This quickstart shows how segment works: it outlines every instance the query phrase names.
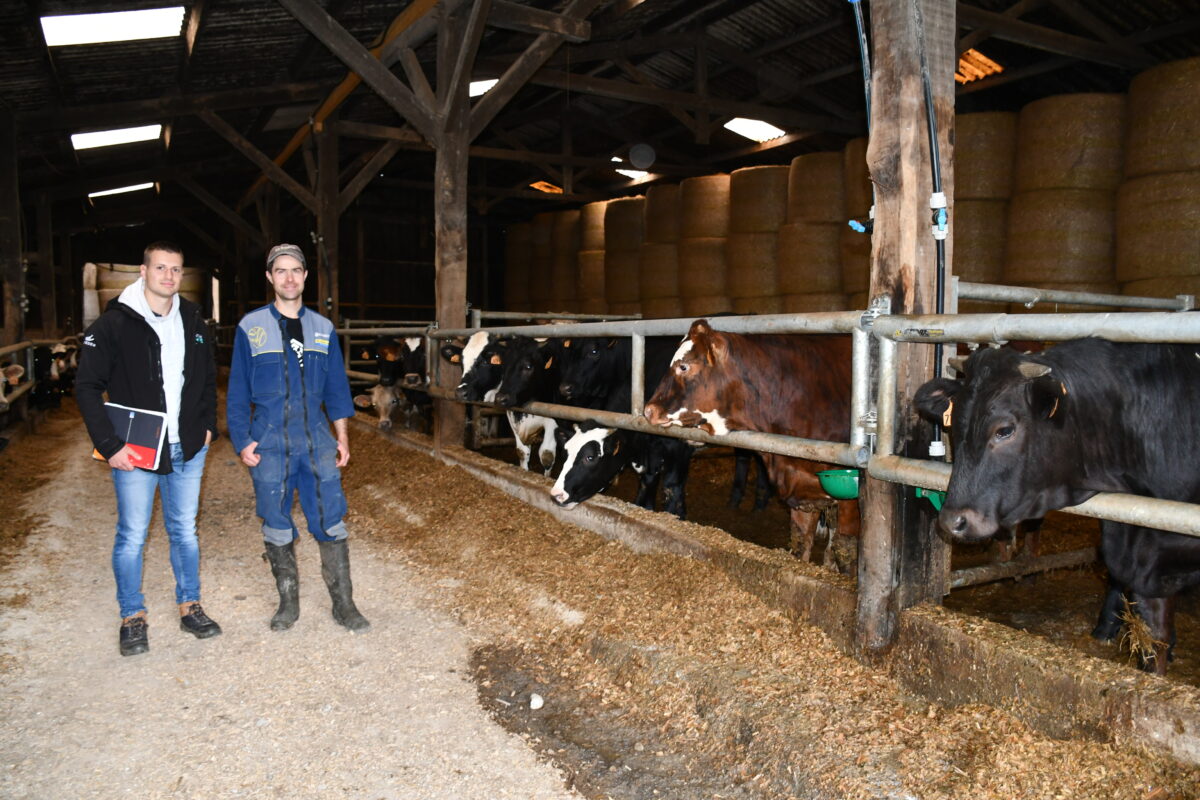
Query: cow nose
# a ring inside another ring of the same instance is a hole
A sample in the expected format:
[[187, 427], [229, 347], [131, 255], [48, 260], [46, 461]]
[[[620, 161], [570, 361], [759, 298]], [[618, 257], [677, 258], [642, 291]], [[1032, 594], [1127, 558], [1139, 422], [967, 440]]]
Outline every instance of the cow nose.
[[646, 405], [643, 411], [643, 415], [647, 420], [653, 424], [659, 425], [665, 423], [665, 414], [664, 409], [655, 404], [651, 403]]
[[513, 399], [511, 395], [507, 393], [497, 393], [493, 399], [496, 404], [507, 407], [513, 405], [512, 401]]
[[403, 383], [407, 386], [417, 386], [421, 384], [421, 376], [416, 373], [409, 373], [404, 376]]
[[392, 421], [389, 419], [381, 419], [378, 426], [382, 430], [389, 430], [392, 426]]
[[556, 488], [557, 489], [552, 490], [551, 494], [553, 498], [557, 503], [562, 504], [566, 502], [569, 496], [565, 490]]
[[972, 541], [982, 538], [983, 517], [977, 510], [966, 508], [957, 509], [951, 508], [943, 508], [938, 517], [939, 526], [945, 534], [957, 541]]
[[467, 390], [465, 386], [461, 385], [456, 388], [455, 393], [456, 398], [461, 401], [467, 401]]
[[565, 398], [570, 398], [574, 395], [575, 389], [574, 385], [570, 383], [562, 383], [559, 387], [559, 393]]

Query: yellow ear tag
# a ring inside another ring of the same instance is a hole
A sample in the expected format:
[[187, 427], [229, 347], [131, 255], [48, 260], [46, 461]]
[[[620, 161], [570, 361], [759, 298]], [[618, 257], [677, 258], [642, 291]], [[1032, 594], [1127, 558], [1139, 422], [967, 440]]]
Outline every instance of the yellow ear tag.
[[621, 443], [619, 440], [615, 445], [613, 452], [614, 455], [618, 454], [621, 448]]
[[554, 359], [552, 355], [547, 361], [544, 366], [544, 369], [549, 369], [552, 365]]
[[947, 428], [951, 428], [951, 422], [953, 406], [953, 400], [950, 400], [947, 407], [943, 413], [942, 420], [943, 427]]
[[1053, 418], [1059, 406], [1059, 398], [1055, 398], [1054, 405], [1048, 414], [1048, 418]]
[[490, 364], [495, 365], [502, 365], [502, 361], [501, 357], [497, 354], [493, 354], [490, 360]]
[[461, 354], [455, 354], [449, 358], [451, 363], [461, 363]]

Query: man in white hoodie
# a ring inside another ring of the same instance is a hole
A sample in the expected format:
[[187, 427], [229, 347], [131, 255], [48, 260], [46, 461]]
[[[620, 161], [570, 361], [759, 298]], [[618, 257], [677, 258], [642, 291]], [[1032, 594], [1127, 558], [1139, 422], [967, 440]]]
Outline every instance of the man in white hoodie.
[[[139, 278], [112, 301], [84, 336], [76, 382], [76, 399], [94, 446], [112, 468], [118, 515], [112, 562], [121, 617], [119, 645], [122, 656], [149, 650], [145, 600], [141, 591], [142, 559], [156, 491], [161, 495], [181, 629], [203, 639], [221, 634], [220, 626], [206, 615], [200, 604], [199, 551], [195, 522], [205, 459], [210, 441], [216, 436], [215, 366], [211, 338], [199, 306], [178, 295], [183, 273], [183, 253], [177, 245], [157, 241], [146, 248]], [[110, 402], [125, 406], [165, 412], [167, 424], [166, 448], [155, 471], [135, 466], [134, 452], [118, 434], [104, 409], [105, 393]]]

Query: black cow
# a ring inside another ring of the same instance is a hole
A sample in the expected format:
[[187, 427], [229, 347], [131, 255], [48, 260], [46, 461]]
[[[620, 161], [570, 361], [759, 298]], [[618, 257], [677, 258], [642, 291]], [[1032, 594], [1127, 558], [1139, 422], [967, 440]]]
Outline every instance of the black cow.
[[[425, 366], [425, 339], [420, 336], [408, 337], [401, 339], [388, 335], [380, 335], [363, 352], [363, 358], [374, 358], [377, 368], [380, 391], [372, 390], [372, 394], [379, 396], [380, 403], [375, 404], [375, 408], [381, 412], [380, 426], [385, 428], [383, 412], [387, 407], [393, 411], [402, 407], [407, 418], [408, 427], [428, 431], [432, 408], [432, 399], [424, 389], [427, 381]], [[402, 393], [406, 403], [401, 405], [395, 391], [387, 392], [396, 386]], [[364, 402], [359, 407], [368, 408], [372, 404]], [[390, 413], [386, 418], [390, 428]]]
[[[982, 349], [966, 360], [962, 380], [935, 379], [916, 393], [915, 406], [926, 419], [949, 422], [955, 463], [938, 525], [951, 541], [974, 542], [1054, 510], [1084, 502], [1100, 491], [1121, 492], [1194, 503], [1200, 502], [1200, 346], [1125, 344], [1088, 338], [1064, 343], [1032, 356], [1005, 349]], [[1101, 554], [1111, 582], [1093, 636], [1110, 640], [1119, 629], [1123, 593], [1149, 626], [1156, 643], [1152, 653], [1141, 654], [1142, 667], [1164, 675], [1174, 638], [1174, 606], [1179, 591], [1200, 582], [1200, 538], [1103, 520]]]

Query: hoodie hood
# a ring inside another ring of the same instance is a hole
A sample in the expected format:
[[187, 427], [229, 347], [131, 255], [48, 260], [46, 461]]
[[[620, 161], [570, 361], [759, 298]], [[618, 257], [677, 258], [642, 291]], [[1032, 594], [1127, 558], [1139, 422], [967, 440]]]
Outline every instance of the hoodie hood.
[[152, 311], [145, 297], [145, 286], [144, 279], [139, 277], [136, 281], [128, 285], [117, 298], [118, 302], [131, 308], [146, 320], [146, 322], [157, 330], [158, 326], [170, 319], [178, 317], [180, 300], [178, 293], [172, 296], [171, 307], [167, 315], [159, 316]]

